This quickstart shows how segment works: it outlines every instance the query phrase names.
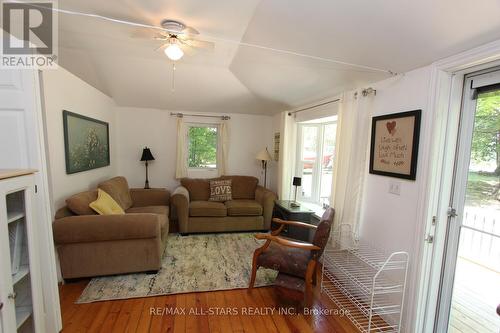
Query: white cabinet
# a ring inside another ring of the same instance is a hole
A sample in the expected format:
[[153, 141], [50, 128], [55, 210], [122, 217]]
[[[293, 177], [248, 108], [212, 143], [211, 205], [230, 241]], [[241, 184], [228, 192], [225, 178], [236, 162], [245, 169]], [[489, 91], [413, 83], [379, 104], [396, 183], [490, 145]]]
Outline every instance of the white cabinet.
[[45, 318], [43, 309], [42, 280], [40, 272], [37, 219], [33, 209], [34, 203], [35, 177], [33, 171], [27, 170], [19, 172], [23, 175], [7, 178], [9, 176], [7, 172], [0, 170], [0, 301], [2, 305], [0, 312], [0, 332], [44, 332]]

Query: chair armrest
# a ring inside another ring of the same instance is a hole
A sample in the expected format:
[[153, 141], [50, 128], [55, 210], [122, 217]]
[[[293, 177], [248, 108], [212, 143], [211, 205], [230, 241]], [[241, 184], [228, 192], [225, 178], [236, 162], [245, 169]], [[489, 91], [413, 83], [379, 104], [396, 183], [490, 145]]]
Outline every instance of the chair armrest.
[[275, 201], [277, 199], [277, 195], [273, 192], [261, 186], [257, 186], [255, 192], [255, 200], [263, 207], [263, 211], [264, 223], [265, 229], [270, 229], [273, 212]]
[[169, 206], [170, 194], [169, 190], [163, 189], [144, 189], [134, 188], [130, 189], [130, 193], [133, 203], [133, 207], [158, 206]]
[[268, 240], [273, 241], [281, 245], [294, 248], [298, 248], [308, 250], [320, 250], [320, 247], [317, 246], [310, 243], [297, 241], [292, 240], [277, 236], [270, 234], [264, 234], [260, 233], [255, 235], [255, 238], [260, 239], [264, 239]]
[[273, 218], [272, 221], [279, 224], [285, 225], [289, 225], [306, 228], [313, 229], [317, 229], [317, 226], [315, 225], [297, 221], [292, 221], [284, 220], [277, 218]]
[[179, 228], [179, 232], [186, 233], [188, 229], [189, 213], [189, 202], [190, 202], [188, 190], [184, 186], [180, 186], [175, 189], [172, 195], [171, 200], [172, 204], [175, 209], [175, 213], [178, 219]]
[[70, 216], [56, 220], [53, 224], [54, 241], [58, 245], [72, 243], [80, 243], [106, 241], [134, 239], [143, 239], [160, 237], [161, 231], [159, 216], [155, 214], [142, 213], [140, 214], [108, 215], [92, 215]]

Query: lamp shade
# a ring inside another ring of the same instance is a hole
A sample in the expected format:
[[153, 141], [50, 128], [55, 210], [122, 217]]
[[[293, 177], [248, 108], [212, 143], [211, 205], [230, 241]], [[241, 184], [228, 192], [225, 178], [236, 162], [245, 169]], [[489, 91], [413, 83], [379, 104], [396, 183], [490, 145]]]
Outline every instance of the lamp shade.
[[256, 159], [259, 160], [264, 161], [268, 161], [272, 160], [272, 156], [270, 154], [267, 150], [267, 148], [262, 150], [256, 155]]
[[142, 155], [140, 161], [148, 161], [155, 160], [155, 159], [152, 154], [149, 148], [147, 147], [146, 146], [143, 150]]
[[293, 177], [293, 186], [301, 186], [301, 178], [299, 177]]

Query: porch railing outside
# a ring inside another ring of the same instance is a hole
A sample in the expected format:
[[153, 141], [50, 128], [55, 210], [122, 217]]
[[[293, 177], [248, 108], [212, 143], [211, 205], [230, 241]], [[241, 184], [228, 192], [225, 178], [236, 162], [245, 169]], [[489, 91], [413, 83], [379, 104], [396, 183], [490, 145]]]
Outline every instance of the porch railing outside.
[[461, 233], [459, 256], [486, 267], [500, 273], [500, 217], [499, 211], [493, 208], [483, 208], [466, 206], [464, 210], [464, 215]]

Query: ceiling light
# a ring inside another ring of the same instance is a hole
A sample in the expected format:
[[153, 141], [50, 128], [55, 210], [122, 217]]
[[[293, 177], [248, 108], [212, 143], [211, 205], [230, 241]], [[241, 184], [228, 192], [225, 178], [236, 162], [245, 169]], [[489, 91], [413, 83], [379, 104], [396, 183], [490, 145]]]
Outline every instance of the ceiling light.
[[176, 61], [182, 58], [184, 54], [184, 53], [177, 43], [171, 43], [164, 51], [167, 57], [170, 59], [174, 61]]

